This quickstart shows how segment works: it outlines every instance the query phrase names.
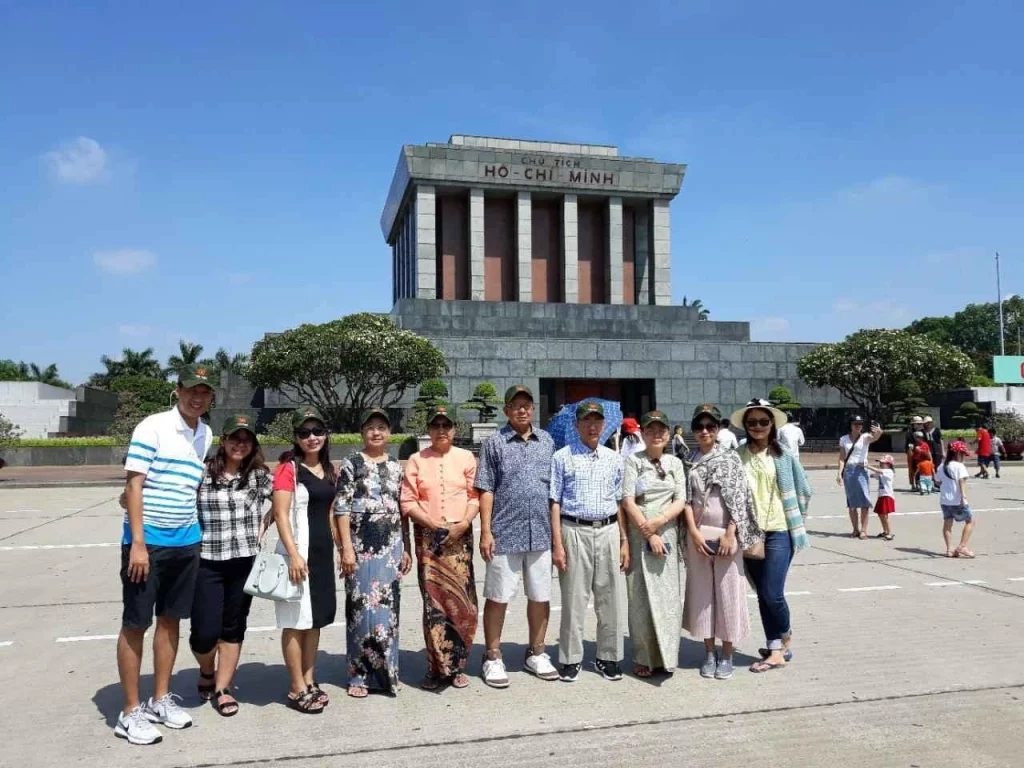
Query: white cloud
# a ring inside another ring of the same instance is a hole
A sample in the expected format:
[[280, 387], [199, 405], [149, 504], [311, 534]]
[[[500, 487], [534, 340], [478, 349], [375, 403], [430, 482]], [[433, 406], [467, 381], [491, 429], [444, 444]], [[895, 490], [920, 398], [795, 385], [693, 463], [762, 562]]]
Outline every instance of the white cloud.
[[88, 184], [106, 179], [109, 171], [109, 155], [96, 140], [81, 136], [62, 145], [58, 149], [48, 152], [45, 156], [53, 178], [59, 182], [73, 184]]
[[788, 332], [790, 328], [790, 324], [787, 318], [768, 316], [756, 318], [751, 321], [752, 335], [760, 340], [777, 340]]
[[137, 274], [152, 268], [157, 264], [157, 256], [151, 251], [143, 249], [120, 249], [116, 250], [97, 251], [92, 254], [93, 262], [104, 272], [117, 275], [126, 275]]
[[840, 199], [847, 204], [866, 206], [893, 206], [913, 204], [925, 200], [936, 188], [907, 177], [896, 175], [886, 175], [863, 184], [847, 187], [839, 192]]
[[150, 326], [142, 325], [133, 325], [127, 324], [125, 325], [121, 325], [118, 330], [121, 335], [132, 337], [141, 337], [148, 336], [152, 330]]

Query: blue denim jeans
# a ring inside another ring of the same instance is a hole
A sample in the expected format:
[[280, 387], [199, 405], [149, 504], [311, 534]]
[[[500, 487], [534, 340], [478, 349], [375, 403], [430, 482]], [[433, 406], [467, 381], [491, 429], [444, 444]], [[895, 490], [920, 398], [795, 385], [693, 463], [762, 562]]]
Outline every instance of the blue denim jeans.
[[768, 650], [777, 650], [783, 647], [783, 639], [791, 632], [789, 607], [785, 597], [785, 582], [794, 553], [789, 531], [767, 532], [765, 540], [765, 558], [761, 560], [749, 559], [745, 561], [747, 572], [758, 596], [758, 605]]

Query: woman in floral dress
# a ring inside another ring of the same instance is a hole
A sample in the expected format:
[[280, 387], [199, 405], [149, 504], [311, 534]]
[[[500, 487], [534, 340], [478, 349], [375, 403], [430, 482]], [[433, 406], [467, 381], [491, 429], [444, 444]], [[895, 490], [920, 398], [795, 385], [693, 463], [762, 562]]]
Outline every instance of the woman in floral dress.
[[389, 457], [390, 418], [385, 410], [371, 409], [364, 414], [361, 427], [363, 450], [343, 460], [340, 467], [335, 513], [335, 522], [342, 547], [340, 554], [340, 568], [346, 583], [346, 627], [347, 631], [348, 695], [354, 698], [365, 698], [371, 689], [395, 694], [398, 687], [400, 581], [411, 569], [411, 547], [408, 526], [402, 519], [399, 502], [403, 471], [399, 462]]

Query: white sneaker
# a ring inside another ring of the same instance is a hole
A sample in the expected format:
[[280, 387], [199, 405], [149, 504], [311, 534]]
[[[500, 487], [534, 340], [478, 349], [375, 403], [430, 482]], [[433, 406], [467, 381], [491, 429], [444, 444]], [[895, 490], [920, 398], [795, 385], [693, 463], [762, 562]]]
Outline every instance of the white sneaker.
[[525, 670], [543, 680], [558, 680], [560, 676], [558, 671], [551, 662], [549, 655], [546, 653], [528, 655], [525, 662]]
[[179, 707], [175, 700], [182, 698], [172, 693], [168, 693], [159, 700], [155, 701], [151, 698], [144, 706], [144, 714], [150, 722], [161, 724], [173, 729], [181, 729], [190, 727], [193, 723], [191, 716]]
[[141, 704], [128, 713], [119, 713], [114, 730], [115, 737], [126, 739], [130, 744], [139, 745], [150, 745], [162, 741], [162, 735], [150, 722], [144, 712], [143, 706]]
[[504, 688], [508, 687], [510, 683], [504, 663], [501, 657], [494, 659], [484, 659], [482, 667], [482, 674], [484, 682], [490, 687], [499, 688]]

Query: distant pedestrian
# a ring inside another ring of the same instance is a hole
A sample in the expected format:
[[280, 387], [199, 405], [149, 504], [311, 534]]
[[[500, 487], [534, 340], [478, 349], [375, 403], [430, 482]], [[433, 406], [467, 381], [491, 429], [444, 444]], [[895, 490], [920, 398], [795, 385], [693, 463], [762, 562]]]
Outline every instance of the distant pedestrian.
[[932, 416], [926, 415], [923, 420], [923, 430], [926, 441], [930, 447], [933, 462], [941, 462], [944, 455], [944, 448], [942, 432], [936, 425]]
[[739, 446], [739, 442], [737, 437], [732, 431], [732, 425], [729, 419], [722, 419], [718, 432], [717, 439], [717, 444], [728, 450], [736, 450]]
[[779, 430], [779, 442], [792, 453], [799, 461], [800, 455], [800, 449], [805, 443], [805, 436], [803, 431], [800, 426], [799, 417], [796, 412], [789, 412], [787, 415], [789, 422]]
[[426, 690], [435, 690], [445, 680], [455, 689], [466, 688], [471, 683], [465, 671], [478, 624], [478, 604], [473, 559], [473, 522], [479, 511], [478, 492], [475, 487], [476, 461], [471, 452], [452, 445], [455, 427], [446, 406], [439, 405], [427, 412], [427, 423], [431, 445], [410, 458], [406, 465], [401, 500], [403, 513], [413, 520], [419, 586], [423, 607], [423, 629], [427, 658], [427, 671], [421, 686]]
[[640, 426], [636, 419], [631, 417], [627, 417], [623, 419], [621, 427], [622, 439], [619, 452], [624, 462], [632, 455], [643, 451], [645, 447], [644, 441], [640, 431]]
[[646, 678], [655, 672], [671, 672], [677, 664], [682, 617], [681, 572], [679, 519], [687, 501], [685, 468], [680, 460], [664, 451], [670, 441], [667, 417], [661, 411], [651, 411], [642, 417], [645, 450], [632, 455], [625, 462], [623, 486], [623, 506], [626, 513], [630, 552], [630, 568], [627, 574], [628, 624], [633, 647], [633, 670], [637, 677]]
[[785, 414], [771, 406], [767, 400], [754, 399], [733, 415], [733, 419], [743, 425], [748, 442], [738, 450], [751, 490], [758, 527], [765, 532], [763, 559], [747, 559], [747, 569], [758, 596], [758, 604], [766, 639], [766, 646], [761, 653], [763, 658], [750, 667], [751, 672], [762, 673], [784, 666], [791, 654], [789, 646], [792, 638], [790, 611], [785, 595], [785, 581], [795, 553], [810, 546], [804, 523], [804, 517], [812, 492], [801, 464], [777, 442], [777, 430], [786, 423]]
[[[967, 496], [967, 481], [970, 474], [963, 462], [968, 453], [967, 444], [960, 440], [954, 440], [949, 444], [943, 468], [943, 480], [940, 495], [940, 504], [943, 514], [943, 534], [947, 557], [974, 558], [974, 554], [969, 548], [969, 543], [975, 524]], [[954, 522], [964, 523], [960, 543], [956, 548], [952, 548], [952, 531]]]
[[482, 676], [487, 686], [505, 688], [510, 682], [500, 648], [501, 638], [508, 605], [515, 597], [522, 579], [527, 599], [528, 644], [524, 662], [526, 671], [543, 680], [558, 680], [559, 674], [546, 652], [546, 637], [549, 619], [552, 582], [551, 522], [549, 502], [549, 483], [554, 444], [548, 432], [532, 426], [535, 404], [532, 391], [524, 385], [514, 385], [506, 391], [504, 410], [508, 423], [485, 441], [482, 447], [474, 483], [480, 495], [480, 553], [486, 564], [483, 619], [485, 640], [485, 655], [482, 665]]
[[1001, 458], [1005, 457], [1006, 452], [1002, 438], [997, 435], [997, 428], [993, 426], [988, 429], [992, 442], [992, 459], [995, 471], [996, 479], [1000, 478]]
[[878, 476], [878, 492], [874, 512], [878, 516], [882, 526], [882, 532], [877, 536], [886, 541], [892, 541], [895, 537], [892, 531], [889, 516], [896, 511], [893, 486], [895, 477], [894, 468], [894, 459], [892, 455], [884, 455], [878, 462], [878, 468], [873, 467], [869, 464], [864, 465], [867, 471]]
[[905, 450], [907, 461], [908, 480], [911, 490], [918, 490], [915, 480], [915, 470], [914, 466], [915, 462], [913, 452], [917, 444], [916, 433], [922, 432], [924, 428], [924, 420], [920, 415], [913, 416], [905, 434]]
[[677, 425], [674, 429], [674, 433], [672, 439], [672, 453], [685, 463], [688, 458], [689, 452], [689, 448], [685, 440], [683, 426]]
[[337, 609], [335, 566], [336, 543], [334, 538], [332, 507], [336, 497], [337, 471], [330, 458], [330, 441], [326, 421], [317, 408], [308, 405], [292, 412], [293, 447], [280, 456], [273, 478], [273, 510], [280, 538], [275, 552], [288, 556], [290, 580], [303, 586], [301, 600], [293, 602], [275, 602], [276, 625], [281, 629], [281, 646], [290, 686], [286, 701], [289, 707], [303, 713], [318, 714], [329, 704], [329, 696], [316, 681], [315, 666], [318, 655], [321, 629], [334, 623]]
[[976, 435], [975, 448], [979, 470], [977, 477], [981, 479], [990, 479], [988, 469], [993, 463], [993, 446], [991, 434], [984, 426], [978, 426], [976, 430]]
[[[749, 634], [750, 626], [743, 550], [763, 541], [764, 535], [758, 524], [751, 491], [739, 453], [722, 447], [715, 442], [721, 418], [718, 408], [711, 404], [703, 404], [696, 407], [691, 424], [697, 443], [689, 476], [690, 504], [683, 510], [687, 533], [685, 555], [686, 569], [684, 615], [684, 627], [691, 636], [704, 642], [705, 658], [700, 670], [701, 677], [727, 679], [733, 675], [733, 646]], [[716, 656], [716, 639], [722, 642], [721, 654]]]
[[839, 443], [839, 461], [836, 479], [836, 484], [845, 487], [846, 501], [852, 527], [852, 537], [863, 539], [867, 539], [868, 517], [871, 505], [869, 493], [868, 473], [866, 468], [870, 444], [876, 442], [882, 435], [880, 427], [873, 423], [870, 432], [863, 431], [867, 420], [858, 415], [850, 419], [848, 434], [841, 437]]
[[582, 665], [584, 620], [591, 598], [597, 618], [596, 669], [605, 679], [614, 681], [622, 678], [620, 663], [623, 656], [623, 638], [619, 628], [623, 608], [619, 596], [619, 572], [629, 569], [630, 553], [626, 531], [625, 514], [619, 509], [622, 498], [623, 462], [619, 455], [599, 444], [605, 421], [603, 405], [595, 401], [582, 401], [575, 411], [580, 441], [556, 451], [552, 457], [550, 493], [554, 565], [560, 570], [561, 604], [562, 608], [559, 647], [562, 682], [576, 682]]
[[935, 469], [934, 463], [930, 457], [917, 462], [916, 471], [916, 478], [920, 495], [930, 495], [935, 489], [934, 483]]

